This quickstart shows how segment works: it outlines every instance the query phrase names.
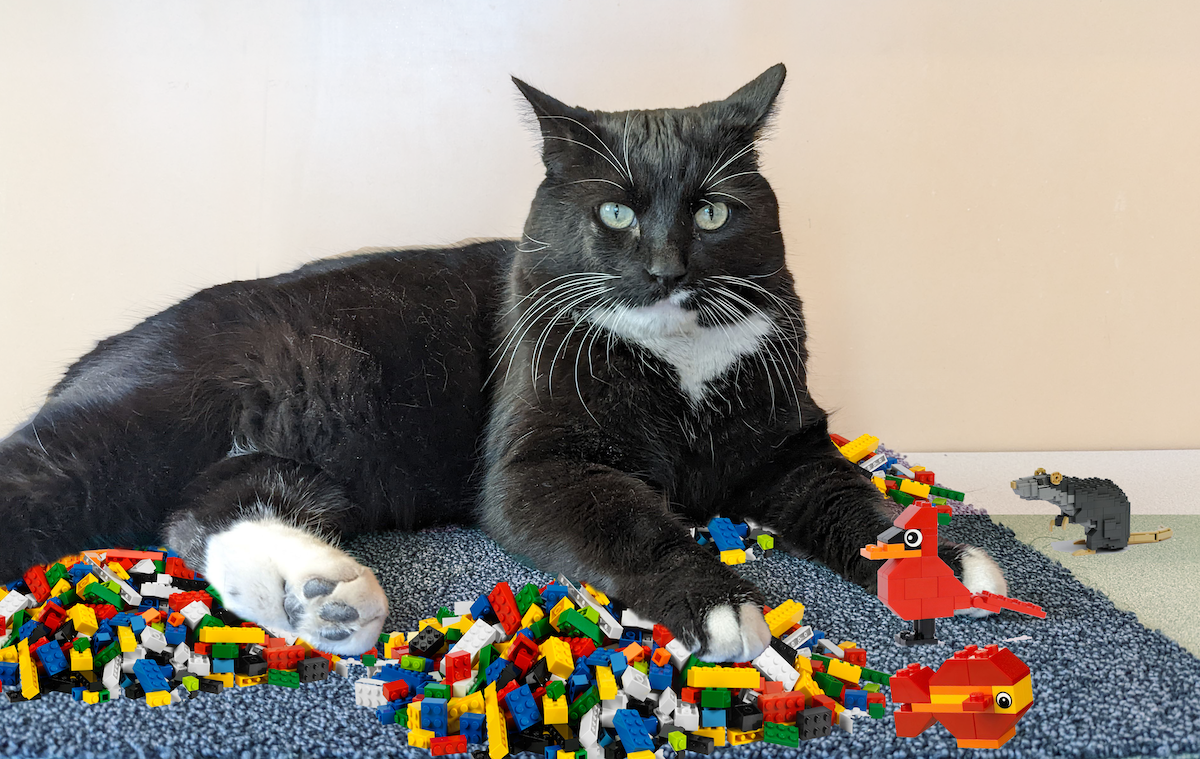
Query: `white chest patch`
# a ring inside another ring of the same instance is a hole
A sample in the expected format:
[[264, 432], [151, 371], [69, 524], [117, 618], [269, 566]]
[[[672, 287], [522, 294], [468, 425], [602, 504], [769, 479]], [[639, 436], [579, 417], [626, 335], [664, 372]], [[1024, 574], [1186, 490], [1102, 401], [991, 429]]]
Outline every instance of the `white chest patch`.
[[686, 310], [666, 299], [650, 306], [638, 307], [617, 306], [591, 311], [589, 320], [623, 338], [639, 345], [672, 366], [679, 376], [680, 388], [694, 402], [701, 402], [707, 390], [707, 383], [721, 376], [743, 356], [758, 351], [763, 338], [773, 330], [773, 323], [761, 314], [756, 314], [736, 323], [717, 327], [707, 327], [697, 324], [697, 312]]

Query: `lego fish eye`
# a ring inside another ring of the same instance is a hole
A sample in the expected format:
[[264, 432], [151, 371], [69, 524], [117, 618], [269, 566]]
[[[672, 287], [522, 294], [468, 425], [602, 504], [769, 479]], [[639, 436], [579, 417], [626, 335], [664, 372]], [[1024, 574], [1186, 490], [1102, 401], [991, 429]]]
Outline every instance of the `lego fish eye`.
[[906, 547], [911, 548], [916, 548], [921, 545], [923, 538], [922, 534], [919, 530], [913, 529], [905, 530], [904, 537], [904, 542]]
[[1001, 692], [995, 695], [995, 703], [997, 708], [1004, 709], [1011, 708], [1013, 701], [1012, 696], [1006, 692]]

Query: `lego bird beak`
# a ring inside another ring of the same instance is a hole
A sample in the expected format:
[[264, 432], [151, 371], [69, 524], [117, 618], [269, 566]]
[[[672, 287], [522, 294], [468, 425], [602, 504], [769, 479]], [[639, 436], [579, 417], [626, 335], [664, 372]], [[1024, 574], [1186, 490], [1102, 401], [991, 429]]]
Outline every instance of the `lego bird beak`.
[[922, 553], [918, 550], [909, 550], [902, 544], [891, 544], [880, 541], [875, 544], [867, 545], [860, 549], [860, 554], [864, 557], [870, 560], [884, 560], [896, 558], [918, 557]]

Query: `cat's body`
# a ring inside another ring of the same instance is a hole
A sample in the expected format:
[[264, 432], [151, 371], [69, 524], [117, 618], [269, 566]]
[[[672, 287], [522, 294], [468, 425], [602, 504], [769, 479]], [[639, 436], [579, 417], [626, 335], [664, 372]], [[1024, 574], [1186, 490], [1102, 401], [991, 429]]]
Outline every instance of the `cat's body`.
[[[876, 569], [856, 551], [890, 525], [884, 501], [862, 473], [832, 447], [824, 413], [806, 393], [803, 317], [784, 256], [774, 196], [757, 170], [753, 146], [784, 77], [778, 66], [724, 101], [690, 109], [608, 114], [572, 109], [518, 82], [542, 123], [547, 178], [534, 201], [522, 241], [490, 241], [437, 250], [384, 251], [319, 262], [279, 277], [213, 287], [100, 345], [71, 369], [34, 420], [0, 443], [0, 576], [9, 577], [103, 535], [116, 540], [159, 531], [215, 584], [232, 610], [275, 628], [294, 631], [330, 650], [357, 652], [374, 643], [388, 604], [373, 575], [324, 539], [345, 532], [478, 519], [502, 545], [546, 568], [589, 580], [673, 632], [709, 659], [754, 657], [768, 641], [758, 590], [699, 548], [684, 528], [718, 514], [756, 520], [856, 582], [870, 586]], [[983, 552], [948, 545], [942, 552], [973, 590], [1004, 591], [1002, 576]]]

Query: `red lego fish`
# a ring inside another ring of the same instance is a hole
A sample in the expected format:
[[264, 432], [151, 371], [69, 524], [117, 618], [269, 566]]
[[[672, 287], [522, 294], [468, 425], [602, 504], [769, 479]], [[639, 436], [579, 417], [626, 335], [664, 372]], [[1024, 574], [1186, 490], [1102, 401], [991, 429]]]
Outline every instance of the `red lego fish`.
[[1041, 618], [1047, 616], [1039, 606], [987, 592], [973, 593], [954, 575], [952, 570], [938, 555], [938, 523], [949, 521], [951, 511], [948, 505], [935, 506], [924, 500], [914, 502], [897, 517], [893, 527], [878, 536], [878, 542], [859, 549], [862, 556], [872, 560], [887, 560], [878, 573], [878, 597], [903, 619], [913, 622], [913, 629], [897, 634], [897, 642], [903, 645], [936, 644], [935, 619], [949, 617], [958, 609], [980, 608], [995, 612], [1005, 608]]
[[936, 721], [944, 725], [956, 739], [959, 748], [999, 748], [1014, 735], [1016, 724], [1029, 709], [1033, 700], [1030, 669], [1007, 648], [989, 645], [981, 649], [976, 646], [968, 646], [943, 663], [936, 672], [928, 667], [913, 663], [890, 678], [891, 699], [899, 708], [894, 712], [897, 736], [912, 737], [920, 734]]

